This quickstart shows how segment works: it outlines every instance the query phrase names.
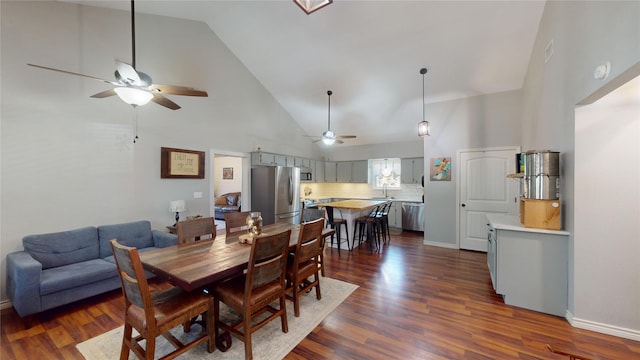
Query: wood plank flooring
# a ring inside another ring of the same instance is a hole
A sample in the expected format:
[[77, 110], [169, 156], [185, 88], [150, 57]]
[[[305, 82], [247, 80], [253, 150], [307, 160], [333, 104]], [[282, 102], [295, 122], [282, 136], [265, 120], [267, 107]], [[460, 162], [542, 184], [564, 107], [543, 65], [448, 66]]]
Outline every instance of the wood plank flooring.
[[[326, 249], [325, 261], [327, 276], [356, 284], [360, 287], [292, 351], [285, 359], [569, 359], [565, 356], [551, 353], [544, 348], [547, 343], [557, 349], [593, 359], [640, 359], [640, 342], [614, 337], [572, 327], [562, 318], [505, 305], [492, 289], [486, 264], [486, 253], [446, 249], [422, 245], [422, 233], [394, 232], [390, 244], [377, 253], [370, 254], [368, 248], [343, 251], [339, 257], [336, 249]], [[122, 296], [118, 290], [40, 314], [32, 318], [32, 328], [26, 328], [24, 322], [11, 309], [2, 311], [0, 359], [84, 359], [74, 345], [123, 324]]]

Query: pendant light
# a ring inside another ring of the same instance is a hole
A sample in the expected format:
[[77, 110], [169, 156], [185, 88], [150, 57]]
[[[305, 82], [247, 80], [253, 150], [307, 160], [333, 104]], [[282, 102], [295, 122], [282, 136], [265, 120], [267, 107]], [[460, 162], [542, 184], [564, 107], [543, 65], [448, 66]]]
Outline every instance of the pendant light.
[[292, 0], [308, 15], [332, 3], [334, 1], [332, 0]]
[[423, 116], [422, 121], [418, 123], [418, 136], [421, 137], [430, 136], [430, 124], [429, 122], [425, 120], [425, 75], [427, 72], [427, 68], [424, 68], [420, 69], [420, 74], [422, 74], [423, 80], [423, 101], [422, 106]]

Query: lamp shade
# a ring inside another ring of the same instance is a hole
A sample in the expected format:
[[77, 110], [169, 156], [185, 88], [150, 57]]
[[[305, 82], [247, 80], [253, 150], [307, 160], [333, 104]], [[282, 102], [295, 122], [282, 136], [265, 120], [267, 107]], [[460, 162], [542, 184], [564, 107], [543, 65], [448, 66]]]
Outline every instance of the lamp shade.
[[154, 96], [150, 92], [135, 88], [129, 87], [116, 87], [114, 90], [120, 99], [121, 99], [128, 104], [135, 106], [144, 105], [148, 103]]
[[185, 200], [173, 200], [175, 201], [170, 201], [170, 212], [182, 212], [186, 211], [186, 207]]

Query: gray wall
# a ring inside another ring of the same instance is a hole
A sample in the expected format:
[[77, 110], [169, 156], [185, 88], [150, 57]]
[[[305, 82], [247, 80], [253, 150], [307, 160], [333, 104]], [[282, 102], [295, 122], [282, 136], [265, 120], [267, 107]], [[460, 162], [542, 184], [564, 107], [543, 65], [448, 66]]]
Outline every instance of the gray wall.
[[[577, 104], [614, 80], [640, 61], [640, 1], [549, 1], [546, 5], [523, 88], [522, 149], [552, 149], [561, 152], [561, 200], [563, 204], [563, 221], [565, 230], [570, 231], [569, 296], [569, 319], [574, 325], [616, 334], [622, 330], [628, 337], [631, 330], [640, 333], [639, 295], [633, 286], [619, 285], [622, 280], [615, 275], [621, 272], [640, 275], [640, 262], [618, 262], [615, 256], [599, 258], [598, 254], [611, 254], [612, 243], [605, 239], [597, 239], [595, 233], [575, 228], [574, 188], [576, 183], [593, 182], [589, 177], [575, 178], [575, 117], [574, 110]], [[599, 216], [580, 220], [584, 224], [595, 223], [605, 226], [618, 216], [630, 216], [626, 207], [616, 209], [603, 209]], [[611, 61], [612, 69], [609, 78], [604, 81], [593, 79], [594, 68], [606, 61]], [[638, 238], [631, 232], [616, 241], [622, 244], [617, 251], [623, 251], [631, 244], [637, 244]], [[546, 64], [544, 60], [545, 49], [553, 38], [555, 52]], [[593, 266], [597, 266], [600, 273], [599, 281], [585, 276]], [[612, 296], [627, 300], [615, 304], [608, 301]], [[595, 264], [584, 260], [593, 256], [600, 260]], [[591, 143], [595, 147], [601, 147], [608, 137], [603, 133], [603, 144]], [[629, 152], [637, 155], [637, 149], [630, 148]], [[575, 238], [578, 233], [583, 234], [584, 238]], [[582, 254], [583, 258], [576, 258], [576, 254]], [[594, 304], [607, 304], [600, 307]]]
[[[209, 214], [213, 183], [210, 177], [210, 158], [206, 159], [206, 178], [202, 180], [160, 179], [160, 146], [206, 151], [209, 157], [209, 149], [224, 149], [231, 152], [247, 153], [260, 146], [262, 150], [314, 158], [318, 149], [301, 135], [302, 130], [204, 23], [139, 14], [136, 18], [137, 68], [151, 75], [156, 83], [190, 86], [207, 90], [209, 98], [169, 96], [183, 108], [172, 111], [151, 103], [135, 110], [117, 98], [93, 99], [88, 96], [109, 88], [106, 84], [80, 77], [29, 67], [26, 63], [34, 63], [113, 80], [114, 58], [131, 61], [130, 13], [60, 2], [2, 1], [1, 6], [1, 188], [0, 269], [4, 269], [6, 253], [22, 249], [22, 237], [26, 235], [144, 219], [150, 220], [155, 230], [173, 223], [174, 214], [168, 211], [169, 200], [186, 199], [189, 212], [181, 215]], [[132, 144], [134, 123], [137, 116], [139, 140], [136, 144]], [[6, 300], [5, 273], [2, 270], [1, 298]], [[202, 199], [192, 199], [195, 191], [204, 193]]]
[[452, 181], [426, 181], [425, 186], [425, 243], [457, 248], [456, 241], [456, 218], [457, 214], [456, 191], [458, 168], [456, 161], [456, 150], [508, 146], [518, 146], [520, 142], [521, 90], [504, 92], [426, 105], [427, 117], [431, 123], [431, 136], [424, 139], [425, 173], [429, 168], [430, 158], [449, 156], [452, 161]]

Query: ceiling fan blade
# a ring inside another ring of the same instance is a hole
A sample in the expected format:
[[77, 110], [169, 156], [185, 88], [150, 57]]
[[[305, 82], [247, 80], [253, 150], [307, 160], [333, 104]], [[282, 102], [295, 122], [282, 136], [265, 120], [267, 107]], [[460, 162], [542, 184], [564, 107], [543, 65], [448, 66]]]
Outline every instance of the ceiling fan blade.
[[111, 96], [117, 95], [114, 89], [109, 89], [95, 94], [90, 96], [90, 97], [95, 98], [103, 98]]
[[79, 76], [87, 78], [106, 83], [113, 85], [119, 85], [118, 83], [104, 79], [92, 76], [68, 71], [39, 65], [29, 63], [27, 65], [43, 69], [48, 70], [59, 72], [67, 74]]
[[341, 136], [337, 136], [336, 139], [352, 139], [357, 137], [354, 135], [343, 135]]
[[208, 97], [208, 92], [199, 90], [189, 87], [172, 85], [152, 84], [151, 87], [155, 89], [159, 90], [160, 93], [165, 94], [180, 95], [187, 96], [191, 96]]
[[165, 97], [161, 95], [156, 93], [152, 93], [154, 97], [150, 100], [158, 104], [173, 110], [177, 110], [181, 108], [181, 107], [172, 101]]

